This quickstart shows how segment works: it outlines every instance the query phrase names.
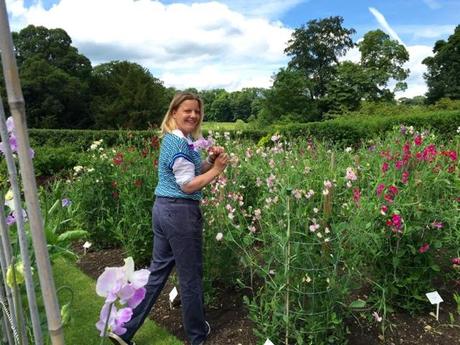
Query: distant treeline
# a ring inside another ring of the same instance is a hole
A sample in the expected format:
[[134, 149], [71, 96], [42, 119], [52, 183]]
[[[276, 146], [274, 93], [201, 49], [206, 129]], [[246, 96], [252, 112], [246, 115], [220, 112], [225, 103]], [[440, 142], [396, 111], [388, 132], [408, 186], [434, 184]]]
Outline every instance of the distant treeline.
[[[356, 30], [342, 27], [342, 17], [330, 17], [311, 21], [294, 31], [284, 51], [291, 59], [286, 67], [279, 70], [273, 77], [273, 85], [269, 88], [248, 88], [233, 92], [222, 89], [201, 90], [191, 89], [204, 99], [206, 121], [229, 121], [242, 120], [256, 123], [261, 126], [276, 123], [309, 122], [338, 117], [351, 112], [359, 112], [370, 106], [395, 103], [395, 92], [407, 88], [405, 81], [410, 72], [402, 66], [410, 57], [405, 47], [380, 30], [369, 31], [358, 44], [350, 39]], [[63, 29], [49, 29], [32, 25], [12, 34], [26, 106], [28, 126], [32, 128], [93, 129], [145, 129], [158, 126], [176, 89], [164, 87], [164, 83], [139, 64], [126, 61], [113, 61], [92, 67], [90, 61], [75, 48], [69, 35]], [[442, 99], [460, 100], [460, 24], [446, 42], [442, 40], [435, 43], [433, 57], [427, 57], [423, 62], [429, 68], [425, 76], [429, 90], [426, 96], [398, 100], [403, 104], [420, 106], [440, 102], [450, 102]], [[356, 45], [362, 56], [358, 63], [338, 60]], [[0, 93], [6, 104], [5, 86], [0, 78]]]

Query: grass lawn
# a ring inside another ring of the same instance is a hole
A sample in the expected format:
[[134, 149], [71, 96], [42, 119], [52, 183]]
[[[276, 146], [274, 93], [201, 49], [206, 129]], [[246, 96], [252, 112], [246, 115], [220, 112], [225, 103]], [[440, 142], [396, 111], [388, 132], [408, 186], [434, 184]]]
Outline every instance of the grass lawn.
[[[78, 345], [95, 345], [100, 344], [101, 339], [95, 325], [99, 318], [99, 313], [104, 301], [104, 299], [96, 294], [95, 289], [95, 281], [90, 278], [83, 273], [73, 264], [63, 259], [58, 259], [53, 266], [56, 288], [67, 286], [71, 287], [74, 292], [73, 304], [71, 308], [72, 322], [64, 328], [65, 340], [65, 344]], [[156, 325], [151, 320], [147, 320], [136, 335], [135, 339], [137, 345], [181, 345], [181, 342]], [[64, 290], [59, 293], [61, 306], [68, 302], [70, 293]], [[107, 338], [103, 344], [111, 344]]]
[[243, 130], [249, 128], [248, 124], [244, 123], [243, 121], [235, 122], [208, 122], [204, 121], [202, 126], [203, 130], [222, 131], [239, 130]]

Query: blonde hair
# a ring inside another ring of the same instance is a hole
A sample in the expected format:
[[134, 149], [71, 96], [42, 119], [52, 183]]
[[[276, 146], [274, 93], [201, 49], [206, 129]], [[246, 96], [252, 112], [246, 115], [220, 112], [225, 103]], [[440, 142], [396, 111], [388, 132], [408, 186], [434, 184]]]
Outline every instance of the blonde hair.
[[176, 122], [173, 117], [173, 113], [177, 110], [184, 101], [190, 100], [194, 100], [198, 102], [200, 110], [200, 118], [198, 123], [195, 129], [192, 133], [192, 137], [196, 140], [202, 136], [201, 131], [202, 133], [201, 127], [203, 120], [203, 103], [200, 97], [192, 93], [186, 92], [180, 92], [174, 96], [164, 117], [161, 126], [161, 132], [160, 137], [168, 133], [177, 128]]

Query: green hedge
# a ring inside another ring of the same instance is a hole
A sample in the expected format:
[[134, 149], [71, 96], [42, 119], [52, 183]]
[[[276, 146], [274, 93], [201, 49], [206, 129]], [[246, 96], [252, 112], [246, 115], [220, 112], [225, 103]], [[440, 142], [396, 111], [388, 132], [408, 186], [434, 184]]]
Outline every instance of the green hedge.
[[29, 132], [31, 146], [46, 146], [57, 147], [63, 145], [71, 145], [81, 150], [86, 150], [94, 141], [103, 139], [105, 145], [114, 146], [121, 142], [125, 142], [130, 139], [134, 142], [145, 139], [148, 140], [157, 133], [153, 131], [138, 131], [116, 130], [71, 130], [49, 129], [30, 129]]
[[418, 129], [431, 129], [443, 135], [447, 138], [454, 136], [460, 124], [460, 111], [445, 111], [423, 114], [406, 116], [402, 115], [381, 117], [347, 117], [321, 122], [317, 122], [302, 124], [294, 124], [285, 126], [275, 127], [275, 131], [290, 138], [307, 137], [312, 137], [339, 145], [351, 145], [358, 144], [364, 140], [373, 138], [384, 135], [384, 133], [399, 125], [412, 126]]
[[[442, 111], [413, 115], [402, 115], [380, 117], [364, 116], [343, 117], [327, 121], [285, 125], [254, 129], [228, 131], [232, 137], [240, 137], [257, 141], [261, 138], [277, 132], [290, 138], [296, 138], [304, 136], [312, 137], [342, 145], [350, 145], [357, 144], [364, 140], [379, 136], [390, 130], [395, 126], [402, 124], [419, 128], [431, 129], [449, 137], [454, 135], [460, 123], [460, 111]], [[152, 131], [100, 130], [60, 130], [30, 129], [31, 146], [49, 146], [56, 147], [68, 144], [80, 149], [87, 149], [93, 141], [103, 139], [106, 145], [112, 146], [122, 142], [131, 141], [134, 145], [144, 140], [148, 140], [158, 132]], [[204, 131], [203, 135], [208, 136], [208, 131]]]

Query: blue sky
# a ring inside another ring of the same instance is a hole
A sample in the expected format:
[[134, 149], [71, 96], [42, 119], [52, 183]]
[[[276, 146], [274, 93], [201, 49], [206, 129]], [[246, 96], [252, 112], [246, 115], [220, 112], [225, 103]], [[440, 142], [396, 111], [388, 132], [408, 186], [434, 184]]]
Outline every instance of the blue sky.
[[[370, 30], [381, 29], [406, 46], [412, 58], [407, 65], [412, 72], [408, 80], [409, 87], [407, 91], [398, 95], [411, 97], [426, 92], [426, 86], [423, 79], [424, 66], [420, 61], [430, 54], [434, 43], [440, 39], [446, 39], [460, 23], [460, 0], [368, 0], [225, 0], [211, 2], [204, 0], [190, 1], [148, 0], [7, 0], [11, 27], [16, 31], [30, 24], [62, 28], [68, 32], [77, 48], [91, 60], [94, 65], [116, 59], [137, 62], [150, 70], [154, 76], [164, 81], [166, 85], [181, 88], [193, 86], [202, 89], [221, 87], [230, 91], [252, 86], [270, 87], [273, 74], [286, 65], [289, 59], [283, 53], [286, 43], [294, 29], [305, 24], [310, 20], [339, 15], [344, 18], [344, 27], [356, 29], [355, 42]], [[355, 48], [344, 58], [355, 61], [359, 58], [359, 52]]]

